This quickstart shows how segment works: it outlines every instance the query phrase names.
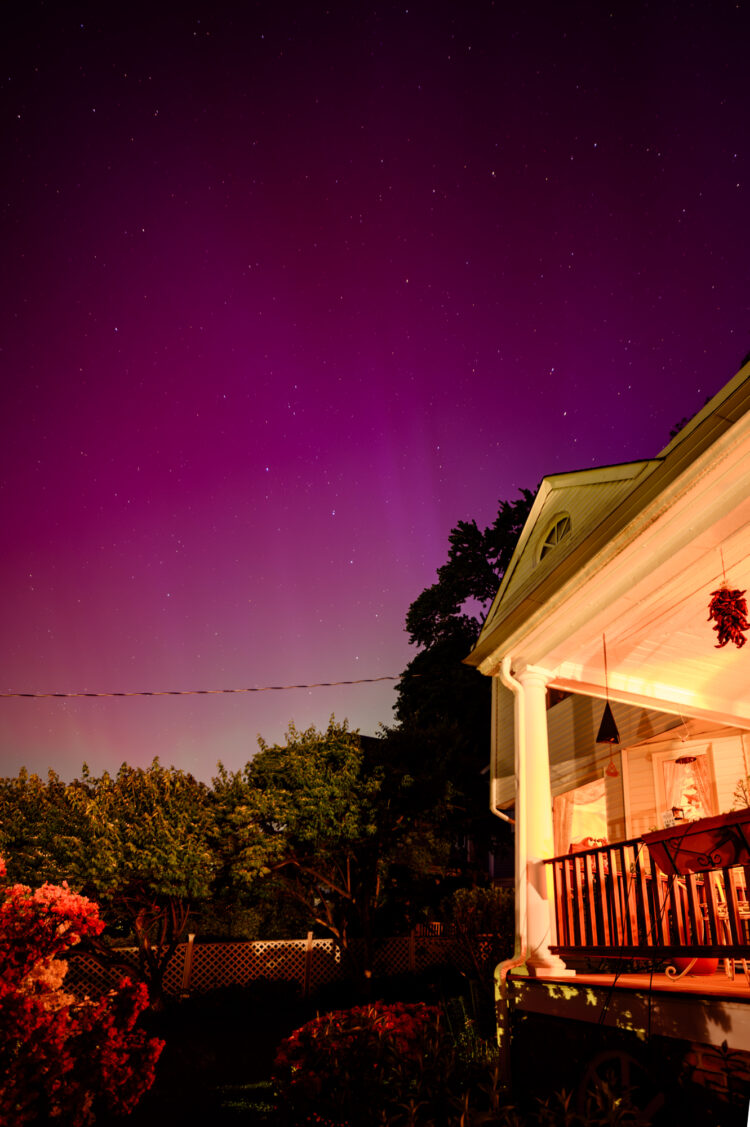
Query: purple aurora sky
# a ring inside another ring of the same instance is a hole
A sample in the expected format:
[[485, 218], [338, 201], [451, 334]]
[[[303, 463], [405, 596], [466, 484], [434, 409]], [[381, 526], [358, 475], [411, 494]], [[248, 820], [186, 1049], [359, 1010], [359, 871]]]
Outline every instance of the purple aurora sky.
[[[696, 411], [737, 370], [750, 345], [748, 6], [732, 2], [583, 4], [280, 2], [123, 5], [27, 2], [4, 10], [2, 127], [4, 150], [2, 352], [2, 690], [7, 691], [217, 689], [398, 675], [411, 655], [402, 623], [407, 608], [445, 559], [449, 529], [461, 518], [491, 522], [499, 502], [551, 472], [654, 456], [677, 420]], [[0, 773], [55, 768], [64, 776], [160, 758], [209, 779], [218, 759], [235, 768], [252, 756], [258, 735], [279, 740], [288, 723], [324, 725], [332, 712], [368, 734], [392, 719], [393, 683], [246, 695], [78, 700], [0, 699]]]

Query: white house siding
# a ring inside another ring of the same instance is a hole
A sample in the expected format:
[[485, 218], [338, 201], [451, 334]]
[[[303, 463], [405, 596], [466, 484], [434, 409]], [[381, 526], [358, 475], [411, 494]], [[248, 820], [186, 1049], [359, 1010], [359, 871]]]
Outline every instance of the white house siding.
[[724, 740], [714, 740], [714, 766], [718, 800], [720, 813], [731, 809], [735, 803], [735, 792], [740, 781], [746, 779], [748, 772], [747, 750], [750, 745], [750, 736], [744, 734]]
[[621, 759], [620, 754], [613, 756], [613, 761], [618, 769], [618, 777], [611, 777], [605, 774], [605, 788], [608, 832], [607, 837], [610, 842], [625, 840], [627, 836], [624, 804], [623, 781]]
[[660, 827], [661, 823], [657, 820], [656, 800], [652, 756], [652, 747], [642, 746], [629, 749], [623, 752], [627, 759], [629, 810], [629, 816], [625, 837], [636, 837]]

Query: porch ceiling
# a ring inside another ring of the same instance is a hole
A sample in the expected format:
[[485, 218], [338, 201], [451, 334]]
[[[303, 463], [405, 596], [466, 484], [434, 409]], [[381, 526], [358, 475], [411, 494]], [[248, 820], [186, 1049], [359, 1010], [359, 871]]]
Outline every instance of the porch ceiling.
[[707, 614], [711, 595], [723, 582], [722, 554], [729, 586], [750, 591], [750, 500], [746, 500], [733, 511], [647, 575], [549, 651], [539, 655], [538, 663], [552, 671], [554, 686], [602, 696], [605, 686], [602, 634], [606, 634], [609, 690], [612, 698], [639, 703], [659, 701], [664, 709], [750, 727], [750, 645], [740, 649], [731, 643], [716, 649], [716, 635]]

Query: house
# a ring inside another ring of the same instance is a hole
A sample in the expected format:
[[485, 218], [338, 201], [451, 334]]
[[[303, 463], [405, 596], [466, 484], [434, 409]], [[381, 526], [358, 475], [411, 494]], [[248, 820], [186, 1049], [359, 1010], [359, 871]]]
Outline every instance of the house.
[[[498, 970], [499, 1016], [533, 1013], [679, 1040], [702, 1060], [700, 1049], [723, 1044], [750, 1058], [750, 838], [750, 650], [740, 629], [722, 646], [708, 608], [717, 589], [750, 590], [750, 363], [746, 365], [653, 459], [545, 477], [475, 647], [466, 661], [493, 679], [491, 809], [500, 817], [514, 817], [516, 846], [516, 948], [514, 958]], [[714, 975], [677, 974], [671, 962], [676, 957], [720, 959]]]

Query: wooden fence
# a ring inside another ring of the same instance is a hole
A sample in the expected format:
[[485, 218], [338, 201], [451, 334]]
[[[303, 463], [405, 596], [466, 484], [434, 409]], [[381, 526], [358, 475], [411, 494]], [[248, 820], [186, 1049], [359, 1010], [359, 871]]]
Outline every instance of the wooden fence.
[[[190, 940], [177, 948], [167, 967], [164, 980], [165, 993], [173, 995], [204, 992], [235, 985], [247, 985], [259, 979], [297, 982], [304, 997], [321, 986], [350, 978], [352, 971], [347, 958], [336, 946], [332, 939], [314, 939], [311, 932], [306, 939], [200, 943]], [[448, 964], [469, 972], [469, 957], [462, 943], [452, 935], [423, 934], [413, 931], [408, 936], [385, 939], [376, 950], [374, 971], [377, 976], [420, 972], [432, 966]], [[79, 992], [100, 993], [115, 987], [126, 971], [122, 964], [130, 965], [137, 974], [137, 948], [125, 948], [117, 951], [122, 963], [116, 967], [103, 967], [97, 959], [86, 953], [69, 955], [66, 985]]]

